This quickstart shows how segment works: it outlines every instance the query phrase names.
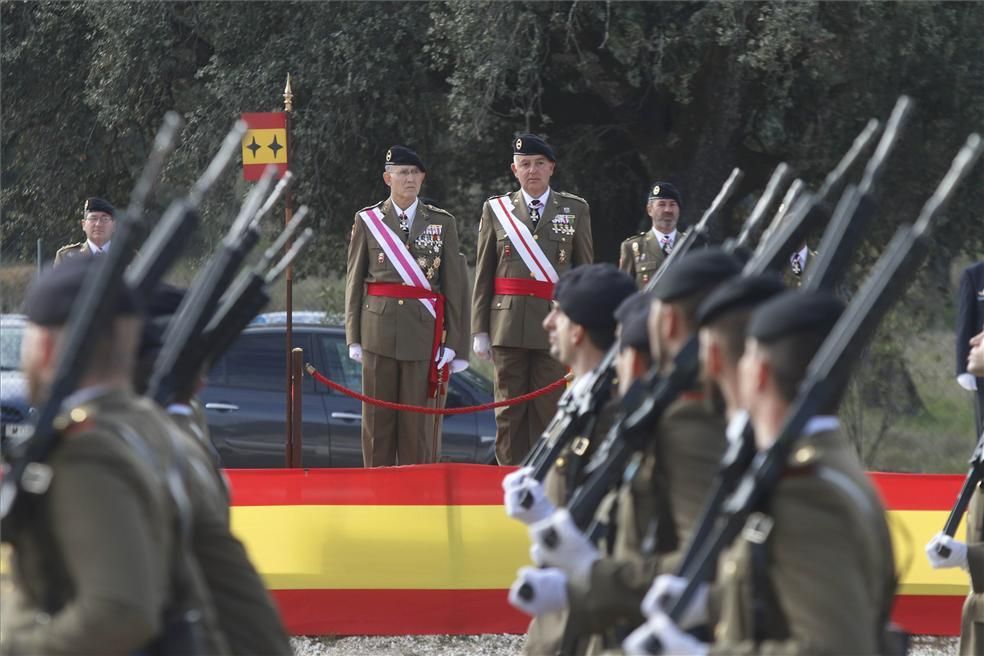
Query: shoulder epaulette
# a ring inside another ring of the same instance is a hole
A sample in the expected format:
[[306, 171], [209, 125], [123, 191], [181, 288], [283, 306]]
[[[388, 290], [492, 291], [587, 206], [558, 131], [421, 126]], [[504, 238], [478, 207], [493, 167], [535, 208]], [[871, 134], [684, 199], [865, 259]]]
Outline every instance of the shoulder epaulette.
[[356, 211], [358, 212], [356, 213], [361, 212], [370, 209], [378, 208], [379, 207], [386, 201], [384, 200], [376, 203], [362, 208]]
[[587, 205], [588, 203], [585, 199], [581, 197], [571, 193], [562, 191], [556, 191], [555, 193], [560, 196], [577, 200]]
[[497, 198], [509, 196], [512, 192], [508, 192], [506, 193], [493, 195], [487, 198], [486, 202], [494, 199]]
[[86, 243], [83, 241], [70, 244], [60, 247], [57, 252], [61, 253], [60, 252], [68, 250], [77, 249], [84, 245]]
[[451, 213], [444, 209], [430, 204], [424, 203], [423, 206], [430, 210], [438, 213], [443, 214], [451, 218], [454, 218]]

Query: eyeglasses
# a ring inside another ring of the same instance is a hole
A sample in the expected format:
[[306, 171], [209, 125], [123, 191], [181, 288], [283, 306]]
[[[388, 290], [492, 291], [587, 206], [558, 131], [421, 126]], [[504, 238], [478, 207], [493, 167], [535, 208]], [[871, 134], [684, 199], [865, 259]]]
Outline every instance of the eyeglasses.
[[113, 217], [105, 215], [98, 215], [96, 216], [86, 216], [85, 220], [91, 223], [108, 223], [113, 221], [115, 219]]

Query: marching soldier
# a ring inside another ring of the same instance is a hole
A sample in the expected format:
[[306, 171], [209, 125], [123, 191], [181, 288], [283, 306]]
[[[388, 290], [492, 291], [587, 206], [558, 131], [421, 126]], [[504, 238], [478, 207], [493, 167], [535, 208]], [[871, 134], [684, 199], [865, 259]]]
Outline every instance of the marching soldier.
[[[657, 425], [655, 438], [619, 489], [600, 507], [599, 520], [611, 524], [604, 508], [613, 508], [614, 528], [610, 528], [611, 553], [604, 553], [574, 526], [567, 511], [560, 511], [530, 528], [534, 561], [563, 571], [570, 629], [585, 639], [592, 633], [601, 638], [591, 639], [591, 653], [614, 644], [613, 633], [618, 627], [634, 627], [642, 620], [639, 605], [657, 573], [671, 567], [678, 548], [684, 544], [700, 510], [726, 445], [724, 419], [715, 413], [697, 384], [672, 403]], [[696, 330], [696, 307], [720, 284], [740, 273], [739, 261], [717, 248], [686, 255], [660, 279], [648, 317], [649, 339], [653, 356], [664, 373], [671, 370], [674, 358]], [[550, 528], [559, 539], [552, 545], [543, 540]]]
[[85, 240], [64, 246], [57, 250], [53, 265], [58, 265], [70, 258], [108, 252], [115, 228], [115, 209], [107, 200], [97, 197], [91, 197], [85, 201], [81, 226], [86, 238]]
[[[174, 451], [154, 448], [169, 441], [176, 430], [153, 403], [132, 394], [131, 383], [140, 329], [133, 297], [124, 290], [111, 306], [113, 321], [88, 347], [91, 353], [77, 390], [64, 401], [64, 415], [56, 423], [63, 436], [46, 462], [52, 473], [47, 492], [24, 502], [34, 504], [23, 525], [2, 537], [13, 545], [12, 589], [3, 594], [0, 651], [5, 654], [129, 654], [154, 651], [172, 630], [179, 610], [186, 627], [190, 618], [183, 611], [198, 610], [206, 653], [226, 653], [227, 648], [196, 564], [182, 546], [185, 536], [178, 527], [185, 516], [167, 479], [178, 470], [179, 458]], [[89, 270], [90, 258], [77, 258], [42, 274], [28, 292], [24, 305], [28, 321], [24, 337], [23, 364], [33, 404], [41, 401], [52, 384], [67, 319]]]
[[[460, 254], [455, 218], [444, 210], [419, 202], [418, 195], [427, 172], [422, 159], [411, 149], [394, 145], [386, 154], [383, 179], [391, 191], [390, 198], [356, 212], [347, 259], [346, 303], [346, 337], [351, 358], [362, 363], [364, 394], [379, 400], [422, 406], [433, 404], [439, 388], [453, 371], [467, 367], [466, 359], [458, 359], [454, 346], [463, 344], [460, 301], [465, 295], [458, 286], [467, 285], [466, 278], [453, 274], [461, 269], [447, 262]], [[362, 438], [365, 467], [425, 463], [431, 461], [433, 423], [423, 414], [402, 412], [363, 403]]]
[[643, 288], [658, 269], [682, 235], [678, 235], [677, 228], [682, 202], [681, 195], [675, 186], [667, 182], [656, 182], [651, 189], [645, 211], [652, 221], [652, 228], [622, 241], [620, 249], [619, 268], [635, 278], [638, 288]]
[[[615, 311], [634, 290], [632, 279], [609, 263], [587, 265], [570, 270], [561, 275], [555, 288], [555, 299], [551, 310], [544, 321], [552, 356], [571, 368], [574, 378], [568, 394], [580, 394], [591, 380], [590, 374], [602, 361], [607, 350], [614, 344], [616, 325]], [[617, 406], [616, 400], [610, 400], [602, 409], [591, 433], [580, 437], [560, 454], [542, 485], [530, 477], [531, 469], [524, 468], [504, 478], [506, 514], [528, 524], [545, 518], [559, 505], [566, 503], [570, 491], [581, 482], [584, 465], [613, 422]], [[559, 570], [523, 568], [510, 596], [511, 604], [533, 616], [523, 652], [532, 655], [555, 653], [560, 649], [566, 618], [563, 595], [551, 600], [540, 594], [533, 605], [526, 604], [518, 595], [518, 588], [531, 579], [537, 589], [564, 577]], [[521, 503], [527, 496], [534, 501], [527, 509]], [[563, 583], [555, 588], [562, 591]]]
[[[564, 375], [564, 367], [550, 356], [548, 340], [542, 324], [550, 310], [554, 286], [559, 276], [572, 267], [593, 262], [593, 250], [589, 207], [585, 200], [572, 194], [553, 190], [549, 183], [556, 166], [556, 157], [552, 148], [538, 136], [527, 134], [514, 139], [512, 171], [521, 186], [519, 191], [489, 198], [483, 206], [478, 239], [475, 281], [472, 299], [473, 350], [480, 358], [493, 360], [496, 401], [510, 399], [546, 386]], [[500, 465], [515, 465], [522, 461], [553, 415], [561, 390], [522, 404], [496, 409], [496, 455]]]
[[[832, 412], [836, 401], [808, 422], [787, 465], [787, 472], [760, 512], [752, 514], [741, 534], [721, 558], [714, 590], [703, 587], [683, 614], [682, 629], [708, 620], [716, 626], [714, 644], [707, 644], [680, 630], [661, 609], [678, 596], [685, 582], [674, 577], [660, 577], [653, 589], [662, 591], [663, 602], [653, 599], [650, 619], [623, 643], [628, 654], [646, 653], [646, 645], [660, 644], [666, 654], [746, 654], [803, 653], [859, 654], [896, 653], [886, 631], [896, 586], [891, 541], [882, 503]], [[840, 315], [843, 306], [832, 294], [785, 292], [757, 308], [749, 323], [747, 346], [738, 366], [739, 390], [742, 404], [750, 416], [758, 449], [767, 450], [778, 436], [811, 360]]]

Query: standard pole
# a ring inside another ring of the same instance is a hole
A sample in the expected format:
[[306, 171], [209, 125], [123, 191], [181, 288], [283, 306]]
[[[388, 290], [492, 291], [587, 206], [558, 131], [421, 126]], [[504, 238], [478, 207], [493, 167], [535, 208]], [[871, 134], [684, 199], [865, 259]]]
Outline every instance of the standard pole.
[[291, 351], [292, 361], [292, 377], [293, 387], [291, 419], [293, 423], [291, 434], [292, 439], [290, 443], [291, 451], [289, 455], [291, 467], [298, 468], [303, 467], [302, 448], [302, 414], [304, 357], [302, 348], [296, 348]]
[[[285, 274], [286, 342], [285, 346], [286, 362], [286, 414], [285, 427], [287, 451], [287, 468], [292, 466], [292, 452], [295, 438], [293, 434], [294, 423], [293, 416], [294, 403], [292, 397], [292, 282], [293, 276], [292, 265], [288, 265]], [[293, 97], [291, 86], [291, 77], [288, 72], [286, 85], [283, 93], [286, 130], [286, 142], [288, 165], [291, 157], [291, 132], [290, 128]], [[292, 216], [292, 196], [290, 187], [288, 187], [285, 196], [285, 225], [290, 223]], [[292, 247], [292, 239], [286, 246], [287, 251]]]

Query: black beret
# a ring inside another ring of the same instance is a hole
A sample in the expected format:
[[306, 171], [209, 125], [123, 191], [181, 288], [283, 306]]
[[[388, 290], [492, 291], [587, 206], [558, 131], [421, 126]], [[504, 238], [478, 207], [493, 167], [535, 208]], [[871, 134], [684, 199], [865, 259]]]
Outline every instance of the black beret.
[[[57, 267], [48, 268], [35, 280], [28, 290], [24, 300], [23, 311], [29, 321], [40, 326], [51, 327], [63, 326], [67, 321], [73, 306], [87, 277], [103, 259], [95, 257], [81, 257], [68, 259]], [[109, 311], [115, 316], [129, 316], [138, 314], [139, 306], [135, 297], [126, 285], [121, 285], [116, 302], [112, 303]]]
[[552, 148], [541, 138], [533, 134], [528, 133], [520, 136], [515, 139], [513, 143], [513, 155], [543, 155], [552, 162], [556, 162], [556, 157]]
[[679, 300], [697, 293], [711, 289], [740, 273], [741, 265], [738, 259], [718, 247], [689, 252], [674, 263], [661, 278], [652, 293], [654, 298], [668, 302]]
[[645, 353], [650, 353], [650, 345], [647, 326], [650, 309], [652, 305], [649, 293], [642, 291], [637, 291], [622, 301], [615, 311], [615, 317], [621, 326], [620, 341], [623, 346], [629, 346]]
[[702, 302], [698, 309], [697, 318], [698, 326], [704, 326], [716, 320], [726, 313], [731, 311], [753, 307], [787, 290], [780, 275], [771, 271], [760, 275], [748, 276], [741, 276], [730, 280], [720, 285]]
[[614, 328], [615, 324], [614, 312], [620, 303], [635, 291], [635, 285], [633, 279], [610, 263], [598, 263], [575, 267], [561, 275], [554, 289], [554, 296], [563, 312], [575, 322], [587, 328]]
[[843, 303], [834, 295], [823, 291], [813, 292], [787, 291], [769, 300], [754, 311], [748, 325], [747, 336], [763, 343], [770, 343], [782, 338], [805, 332], [828, 333], [840, 317], [844, 309]]
[[413, 165], [420, 169], [420, 171], [426, 173], [426, 169], [422, 160], [415, 151], [400, 145], [394, 145], [387, 151], [385, 165]]
[[672, 199], [676, 201], [678, 205], [682, 206], [682, 198], [680, 192], [672, 183], [659, 181], [653, 184], [649, 193], [649, 200], [657, 199], [661, 198], [666, 199]]
[[145, 308], [147, 319], [144, 324], [139, 349], [140, 356], [155, 351], [163, 347], [163, 337], [169, 324], [185, 295], [185, 290], [161, 282], [147, 299]]
[[99, 197], [90, 197], [85, 201], [83, 214], [86, 214], [90, 212], [102, 212], [115, 217], [115, 209], [111, 203], [104, 199]]

